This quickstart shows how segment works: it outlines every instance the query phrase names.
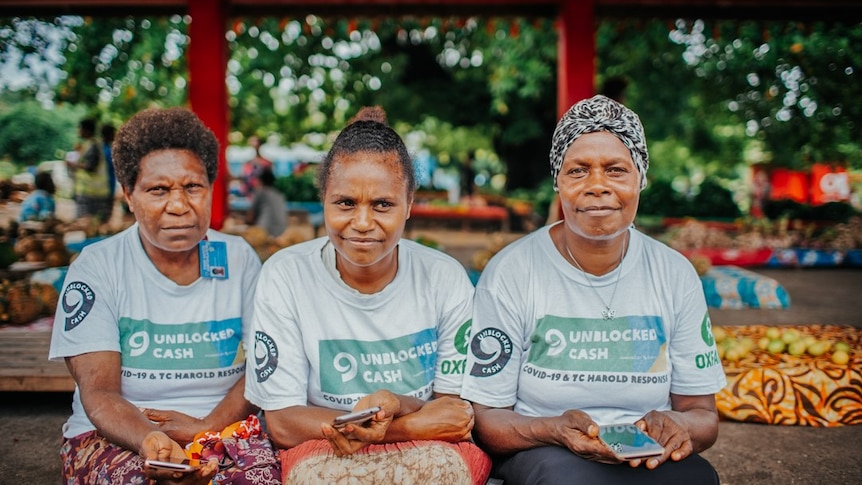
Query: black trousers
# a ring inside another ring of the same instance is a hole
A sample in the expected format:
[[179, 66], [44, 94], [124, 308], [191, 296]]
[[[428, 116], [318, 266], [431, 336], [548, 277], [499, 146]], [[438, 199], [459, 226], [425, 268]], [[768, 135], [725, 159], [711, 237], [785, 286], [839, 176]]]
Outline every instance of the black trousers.
[[555, 446], [546, 446], [523, 451], [495, 461], [495, 466], [491, 476], [505, 480], [504, 485], [575, 484], [639, 484], [658, 485], [662, 484], [709, 485], [719, 485], [719, 479], [716, 471], [707, 460], [696, 454], [678, 462], [667, 461], [655, 469], [650, 470], [643, 466], [632, 468], [627, 464], [606, 464], [587, 460], [572, 453], [566, 448]]

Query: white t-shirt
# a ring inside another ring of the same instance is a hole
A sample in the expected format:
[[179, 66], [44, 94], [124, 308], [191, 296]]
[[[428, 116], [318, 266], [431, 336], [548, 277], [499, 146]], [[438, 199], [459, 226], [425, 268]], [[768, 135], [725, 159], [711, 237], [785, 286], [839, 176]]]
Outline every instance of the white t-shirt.
[[[96, 351], [112, 351], [121, 353], [122, 396], [138, 407], [175, 410], [197, 417], [204, 417], [222, 400], [226, 393], [243, 375], [245, 366], [244, 333], [251, 323], [254, 287], [262, 263], [254, 251], [241, 237], [226, 235], [210, 229], [207, 233], [208, 241], [225, 241], [227, 250], [227, 279], [200, 278], [190, 285], [180, 286], [160, 273], [145, 253], [136, 224], [117, 235], [86, 247], [69, 267], [55, 316], [49, 359], [56, 360]], [[73, 413], [64, 427], [64, 436], [71, 437], [95, 429], [85, 414], [77, 387], [73, 399]]]
[[250, 372], [246, 380], [246, 398], [267, 411], [297, 405], [311, 405], [349, 411], [361, 397], [380, 389], [428, 400], [433, 392], [458, 395], [464, 367], [472, 306], [473, 287], [462, 265], [446, 254], [408, 240], [400, 240], [398, 247], [398, 270], [394, 280], [376, 294], [362, 294], [351, 288], [329, 271], [324, 260], [334, 261], [334, 247], [323, 237], [281, 250], [267, 260], [262, 270], [255, 295], [254, 352], [248, 355]]
[[[691, 264], [681, 254], [631, 228], [629, 248], [621, 266], [601, 277], [590, 276], [594, 287], [589, 286], [584, 273], [572, 266], [555, 248], [547, 226], [509, 245], [491, 260], [479, 280], [475, 296], [471, 348], [461, 395], [465, 399], [493, 407], [512, 407], [520, 414], [536, 417], [557, 416], [570, 409], [585, 410], [599, 425], [636, 421], [650, 410], [670, 410], [670, 393], [682, 395], [716, 394], [726, 383], [715, 345], [701, 283]], [[604, 306], [595, 292], [617, 313], [612, 321], [602, 318]], [[611, 297], [619, 274], [619, 285], [611, 301]]]

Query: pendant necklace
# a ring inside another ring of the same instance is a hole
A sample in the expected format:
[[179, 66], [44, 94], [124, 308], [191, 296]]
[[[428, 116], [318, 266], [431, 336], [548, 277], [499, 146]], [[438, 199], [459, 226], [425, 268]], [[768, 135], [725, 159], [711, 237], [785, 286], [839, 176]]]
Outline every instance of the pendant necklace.
[[574, 264], [584, 275], [589, 285], [598, 297], [605, 309], [601, 313], [604, 320], [614, 320], [616, 312], [611, 308], [622, 271], [621, 266], [625, 253], [628, 239], [626, 239], [623, 245], [618, 266], [618, 272], [610, 300], [607, 304], [601, 296], [601, 295], [591, 281], [591, 277], [581, 266], [577, 261], [571, 252], [564, 240], [564, 246], [569, 257]]

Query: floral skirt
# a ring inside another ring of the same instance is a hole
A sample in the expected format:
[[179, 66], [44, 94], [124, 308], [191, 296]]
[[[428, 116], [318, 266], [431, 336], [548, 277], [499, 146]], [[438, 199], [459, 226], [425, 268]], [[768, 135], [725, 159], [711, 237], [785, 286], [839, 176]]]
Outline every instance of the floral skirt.
[[[61, 449], [63, 483], [71, 485], [105, 485], [148, 484], [152, 483], [143, 470], [143, 459], [136, 453], [113, 444], [98, 435], [96, 431], [92, 431], [64, 440]], [[228, 465], [219, 471], [213, 483], [243, 485], [247, 484], [266, 485], [275, 485], [280, 483], [280, 467], [269, 440], [265, 438], [250, 437], [234, 448], [243, 450], [241, 459], [227, 461]]]

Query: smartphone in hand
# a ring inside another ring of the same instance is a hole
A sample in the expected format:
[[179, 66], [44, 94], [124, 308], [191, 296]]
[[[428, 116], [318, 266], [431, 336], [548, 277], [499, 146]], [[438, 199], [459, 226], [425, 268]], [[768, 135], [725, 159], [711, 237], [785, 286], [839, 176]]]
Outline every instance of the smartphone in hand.
[[176, 457], [171, 457], [170, 459], [165, 461], [159, 460], [145, 460], [145, 465], [155, 469], [173, 471], [186, 473], [195, 471], [201, 467], [200, 460]]
[[340, 428], [352, 423], [363, 423], [369, 420], [381, 410], [380, 406], [376, 406], [369, 408], [360, 410], [340, 415], [334, 418], [332, 425], [336, 428]]
[[612, 450], [617, 457], [623, 460], [630, 460], [660, 455], [664, 452], [664, 448], [652, 438], [633, 424], [621, 424], [603, 425], [599, 427], [599, 438], [603, 442]]

